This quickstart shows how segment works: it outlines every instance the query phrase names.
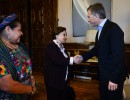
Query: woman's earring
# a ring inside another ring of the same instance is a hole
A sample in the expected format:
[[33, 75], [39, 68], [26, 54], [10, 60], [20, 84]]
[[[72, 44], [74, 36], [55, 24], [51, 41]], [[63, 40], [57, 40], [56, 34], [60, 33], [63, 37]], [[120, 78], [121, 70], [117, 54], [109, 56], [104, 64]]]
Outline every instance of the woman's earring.
[[11, 38], [9, 34], [7, 37], [10, 41]]

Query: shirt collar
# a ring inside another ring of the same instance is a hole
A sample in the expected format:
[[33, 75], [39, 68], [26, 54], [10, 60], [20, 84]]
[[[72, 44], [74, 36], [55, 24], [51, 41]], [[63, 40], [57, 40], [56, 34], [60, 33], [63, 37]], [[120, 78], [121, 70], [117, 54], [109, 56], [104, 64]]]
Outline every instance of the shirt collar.
[[61, 50], [61, 46], [62, 45], [62, 47], [65, 47], [61, 44], [61, 45], [59, 43], [55, 38], [53, 41]]
[[101, 27], [103, 27], [107, 20], [106, 18], [98, 25]]

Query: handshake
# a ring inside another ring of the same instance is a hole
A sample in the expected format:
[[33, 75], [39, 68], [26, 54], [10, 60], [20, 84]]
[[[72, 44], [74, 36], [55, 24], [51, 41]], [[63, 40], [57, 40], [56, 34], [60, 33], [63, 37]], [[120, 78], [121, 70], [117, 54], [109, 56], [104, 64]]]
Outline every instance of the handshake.
[[83, 57], [80, 55], [75, 55], [73, 59], [74, 61], [74, 63], [78, 64], [82, 62], [83, 61]]

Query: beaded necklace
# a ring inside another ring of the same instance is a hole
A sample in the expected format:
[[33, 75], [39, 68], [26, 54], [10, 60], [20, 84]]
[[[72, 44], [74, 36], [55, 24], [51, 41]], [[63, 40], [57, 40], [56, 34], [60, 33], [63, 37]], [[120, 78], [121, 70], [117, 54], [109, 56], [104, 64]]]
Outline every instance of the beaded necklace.
[[9, 48], [13, 50], [13, 49], [17, 49], [18, 47], [18, 45], [16, 44], [12, 44], [6, 40], [4, 39], [2, 39], [3, 43]]
[[[16, 44], [12, 44], [6, 40], [4, 39], [2, 39], [3, 43], [10, 49], [13, 51], [11, 52], [19, 52], [19, 53], [22, 57], [23, 55], [20, 51], [20, 49], [18, 45]], [[24, 62], [25, 62], [25, 59], [20, 59]], [[11, 56], [12, 56], [12, 55], [11, 54]]]

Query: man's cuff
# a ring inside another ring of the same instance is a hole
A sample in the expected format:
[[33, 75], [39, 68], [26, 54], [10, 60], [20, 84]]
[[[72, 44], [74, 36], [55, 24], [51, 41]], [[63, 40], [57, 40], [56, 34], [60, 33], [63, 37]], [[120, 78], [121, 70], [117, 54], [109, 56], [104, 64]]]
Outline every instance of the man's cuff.
[[70, 63], [68, 64], [73, 65], [73, 57], [70, 57]]

